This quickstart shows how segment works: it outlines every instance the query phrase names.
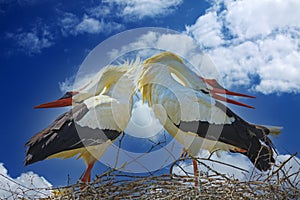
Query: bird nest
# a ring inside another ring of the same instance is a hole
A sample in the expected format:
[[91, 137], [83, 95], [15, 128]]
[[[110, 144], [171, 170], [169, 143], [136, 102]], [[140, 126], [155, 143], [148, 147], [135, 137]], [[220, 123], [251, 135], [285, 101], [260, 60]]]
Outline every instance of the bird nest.
[[[93, 182], [89, 183], [77, 183], [69, 186], [54, 188], [38, 188], [33, 189], [23, 186], [19, 183], [20, 187], [16, 190], [6, 192], [12, 192], [8, 199], [63, 199], [144, 199], [239, 199], [300, 199], [300, 164], [294, 154], [276, 166], [267, 173], [260, 173], [254, 170], [253, 173], [246, 171], [251, 175], [248, 181], [242, 181], [216, 170], [208, 164], [208, 161], [226, 167], [241, 171], [245, 170], [232, 165], [208, 158], [195, 158], [201, 168], [199, 175], [197, 176], [187, 170], [187, 166], [181, 165], [191, 163], [189, 158], [182, 158], [173, 163], [170, 167], [170, 173], [155, 175], [149, 174], [141, 176], [125, 173], [115, 169], [109, 171], [97, 176]], [[288, 163], [294, 158], [294, 164], [299, 166], [292, 166]]]
[[[202, 159], [197, 159], [198, 163], [207, 169], [205, 173], [201, 173], [196, 177], [192, 174], [185, 172], [180, 175], [172, 173], [174, 167], [180, 166], [179, 164], [183, 159], [174, 162], [170, 168], [170, 174], [140, 176], [125, 174], [115, 170], [110, 171], [98, 176], [93, 182], [88, 184], [78, 183], [70, 186], [53, 189], [51, 197], [44, 199], [222, 199], [300, 199], [300, 171], [293, 172], [284, 166], [296, 155], [292, 155], [290, 158], [283, 162], [267, 174], [262, 175], [260, 174], [253, 175], [249, 181], [240, 181], [214, 170]], [[234, 168], [236, 167], [224, 163], [217, 162]], [[189, 159], [184, 157], [184, 160]], [[213, 162], [218, 161], [209, 160]]]

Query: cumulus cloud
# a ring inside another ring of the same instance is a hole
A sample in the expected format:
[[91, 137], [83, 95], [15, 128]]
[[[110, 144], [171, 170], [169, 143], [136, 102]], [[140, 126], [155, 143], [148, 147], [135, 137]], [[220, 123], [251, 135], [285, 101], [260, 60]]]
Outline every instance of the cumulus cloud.
[[125, 130], [126, 134], [128, 134], [134, 136], [134, 137], [147, 138], [156, 136], [159, 132], [163, 131], [163, 127], [155, 116], [154, 113], [151, 108], [150, 108], [140, 100], [140, 101], [136, 102], [134, 105], [132, 112], [132, 116]]
[[223, 43], [222, 32], [222, 23], [221, 25], [219, 21], [218, 23], [217, 11], [212, 11], [198, 18], [196, 25], [191, 26], [187, 26], [187, 32], [192, 32], [194, 37], [201, 46], [205, 46], [206, 48], [220, 45]]
[[10, 177], [7, 170], [3, 165], [3, 163], [0, 163], [0, 198], [3, 199], [18, 199], [23, 198], [34, 199], [38, 198], [49, 197], [50, 195], [50, 190], [49, 190], [52, 185], [43, 177], [41, 177], [36, 174], [32, 172], [22, 173], [19, 177], [15, 178]]
[[160, 15], [166, 15], [172, 12], [178, 6], [184, 1], [180, 0], [105, 0], [104, 2], [108, 3], [111, 5], [117, 5], [119, 8], [119, 15], [131, 18], [138, 18], [140, 19], [146, 17], [154, 17]]
[[300, 93], [300, 79], [296, 78], [300, 76], [300, 56], [299, 43], [300, 35], [299, 30], [300, 26], [298, 22], [300, 15], [296, 8], [300, 7], [300, 2], [295, 0], [279, 1], [242, 0], [238, 1], [228, 0], [221, 0], [219, 1], [214, 1], [212, 7], [208, 9], [205, 15], [199, 17], [195, 24], [186, 27], [187, 33], [197, 40], [204, 50], [210, 56], [217, 66], [227, 87], [234, 86], [243, 86], [265, 94], [286, 92], [291, 93]]
[[224, 17], [226, 21], [226, 25], [230, 30], [233, 34], [242, 39], [255, 37], [260, 36], [265, 36], [270, 34], [278, 29], [285, 29], [289, 27], [299, 27], [299, 14], [298, 9], [300, 5], [299, 1], [295, 0], [280, 1], [264, 0], [265, 1], [257, 0], [244, 0], [242, 1], [224, 1], [225, 6], [228, 10]]
[[[159, 34], [154, 31], [150, 31], [129, 44], [109, 52], [111, 58], [116, 58], [129, 50], [140, 48], [145, 48], [154, 47], [174, 52], [187, 59], [192, 65], [196, 66], [195, 69], [200, 75], [216, 78], [228, 88], [235, 86], [241, 86], [264, 94], [288, 92], [289, 93], [299, 93], [300, 89], [300, 57], [299, 42], [300, 35], [299, 31], [300, 26], [297, 20], [300, 16], [294, 7], [298, 7], [299, 2], [294, 0], [280, 1], [262, 1], [256, 0], [252, 1], [246, 0], [237, 1], [229, 0], [221, 0], [217, 1], [213, 1], [211, 8], [208, 9], [204, 15], [200, 16], [193, 25], [186, 26], [186, 30], [184, 33], [170, 34], [167, 33]], [[97, 33], [116, 28], [121, 29], [122, 25], [100, 20], [96, 17], [101, 17], [97, 9], [104, 10], [107, 16], [112, 13], [111, 6], [116, 4], [122, 12], [121, 16], [127, 16], [125, 7], [133, 9], [131, 14], [139, 18], [158, 15], [160, 12], [169, 13], [163, 9], [172, 9], [179, 5], [181, 1], [170, 1], [168, 4], [163, 1], [149, 1], [148, 4], [143, 1], [130, 0], [126, 1], [112, 0], [114, 1], [107, 1], [101, 6], [94, 9], [90, 9], [87, 15], [80, 19], [71, 15], [66, 15], [64, 22], [64, 26], [70, 33], [74, 35], [86, 33]], [[135, 8], [144, 14], [134, 12]], [[207, 55], [201, 55], [201, 50]], [[151, 8], [146, 7], [151, 4]], [[151, 11], [152, 7], [155, 11]]]
[[83, 32], [90, 33], [98, 33], [102, 31], [103, 30], [104, 22], [93, 18], [90, 18], [86, 16], [84, 16], [83, 20], [77, 25], [75, 29], [77, 33], [85, 33]]
[[142, 34], [133, 41], [125, 45], [121, 46], [118, 50], [116, 48], [113, 52], [108, 52], [111, 56], [113, 58], [117, 57], [129, 51], [146, 48], [153, 48], [171, 51], [176, 53], [185, 57], [196, 49], [197, 47], [194, 43], [192, 38], [187, 35], [179, 33], [172, 33], [168, 34], [166, 30], [166, 33], [160, 33], [158, 28], [158, 31], [155, 30], [151, 31], [151, 30]]
[[106, 34], [113, 32], [111, 31], [120, 30], [124, 28], [125, 27], [121, 24], [117, 23], [113, 21], [110, 21], [106, 22], [103, 18], [99, 19], [91, 16], [95, 15], [96, 17], [95, 10], [93, 13], [89, 15], [85, 14], [82, 18], [81, 21], [78, 16], [77, 16], [72, 13], [64, 13], [63, 16], [60, 21], [61, 31], [64, 36], [68, 36], [69, 34], [73, 35], [86, 34], [84, 33], [95, 34], [103, 33]]
[[36, 26], [35, 27], [28, 31], [24, 31], [21, 29], [16, 32], [12, 33], [13, 32], [6, 33], [6, 37], [15, 41], [16, 46], [18, 51], [22, 51], [29, 55], [32, 55], [41, 53], [42, 49], [44, 49], [50, 47], [55, 44], [54, 43], [54, 37], [52, 33], [50, 32], [49, 27], [45, 26], [40, 27]]
[[[177, 32], [166, 29], [155, 28], [151, 29], [145, 29], [143, 33], [137, 34], [134, 30], [132, 34], [135, 37], [124, 37], [123, 41], [130, 40], [126, 44], [115, 49], [107, 53], [112, 61], [120, 56], [132, 51], [138, 56], [143, 59], [148, 58], [160, 52], [159, 50], [172, 52], [184, 58], [189, 67], [195, 72], [199, 75], [210, 78], [216, 78], [222, 84], [222, 80], [218, 70], [208, 55], [201, 53], [201, 50], [192, 37], [184, 33]], [[124, 36], [119, 35], [121, 38]]]

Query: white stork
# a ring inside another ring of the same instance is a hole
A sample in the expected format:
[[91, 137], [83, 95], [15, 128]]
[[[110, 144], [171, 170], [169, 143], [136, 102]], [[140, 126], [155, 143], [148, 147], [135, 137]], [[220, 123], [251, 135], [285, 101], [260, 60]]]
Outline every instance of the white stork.
[[33, 136], [25, 145], [28, 147], [25, 160], [25, 166], [41, 160], [52, 158], [69, 158], [79, 154], [78, 158], [82, 158], [88, 166], [81, 179], [84, 182], [90, 182], [91, 175], [91, 171], [95, 162], [100, 158], [116, 138], [123, 132], [126, 127], [131, 115], [132, 103], [132, 97], [136, 87], [132, 79], [140, 62], [138, 61], [130, 63], [126, 62], [120, 66], [108, 66], [95, 75], [87, 84], [74, 92], [68, 92], [61, 98], [55, 101], [36, 106], [36, 108], [50, 108], [66, 106], [71, 106], [73, 103], [73, 108], [60, 116], [51, 124], [47, 128]]
[[205, 79], [192, 72], [186, 65], [182, 59], [172, 53], [164, 52], [146, 60], [143, 65], [143, 71], [140, 76], [139, 83], [139, 87], [142, 94], [143, 101], [147, 101], [157, 117], [169, 133], [182, 144], [191, 156], [196, 156], [200, 149], [205, 149], [211, 152], [222, 150], [241, 153], [247, 156], [258, 169], [264, 171], [268, 170], [274, 162], [273, 153], [273, 145], [268, 136], [271, 133], [278, 134], [279, 130], [256, 125], [248, 123], [236, 114], [230, 109], [218, 101], [219, 100], [244, 106], [252, 107], [229, 99], [218, 94], [226, 94], [250, 97], [250, 96], [232, 92], [224, 89], [214, 79]]

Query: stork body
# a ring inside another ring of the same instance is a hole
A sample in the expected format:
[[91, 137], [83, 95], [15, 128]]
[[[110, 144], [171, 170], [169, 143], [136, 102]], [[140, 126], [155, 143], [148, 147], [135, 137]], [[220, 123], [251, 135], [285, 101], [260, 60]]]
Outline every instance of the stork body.
[[[273, 162], [274, 164], [272, 141], [267, 137], [270, 132], [268, 128], [251, 124], [247, 122], [217, 100], [229, 101], [227, 98], [217, 95], [217, 93], [232, 94], [237, 94], [224, 89], [217, 86], [203, 78], [198, 76], [189, 70], [182, 60], [175, 55], [170, 53], [162, 53], [145, 61], [144, 68], [139, 81], [139, 85], [144, 101], [147, 101], [149, 106], [153, 108], [155, 114], [168, 132], [183, 145], [190, 155], [196, 156], [200, 149], [206, 149], [212, 152], [216, 150], [222, 150], [241, 153], [249, 157], [256, 168], [264, 171], [270, 169]], [[231, 100], [232, 103], [249, 107], [249, 106]], [[174, 74], [177, 76], [175, 79]]]
[[31, 164], [38, 161], [51, 158], [62, 158], [64, 159], [76, 156], [83, 159], [87, 165], [87, 169], [84, 174], [81, 180], [85, 182], [90, 181], [91, 174], [91, 170], [95, 162], [101, 157], [116, 138], [123, 132], [126, 127], [131, 115], [132, 103], [132, 97], [135, 87], [132, 77], [135, 72], [134, 65], [137, 65], [137, 63], [126, 63], [119, 67], [110, 66], [105, 68], [91, 79], [86, 85], [74, 92], [69, 92], [63, 97], [56, 101], [39, 105], [37, 108], [43, 108], [67, 106], [73, 104], [73, 108], [60, 116], [50, 125], [45, 129], [34, 136], [24, 145], [28, 146], [25, 161], [25, 165]]

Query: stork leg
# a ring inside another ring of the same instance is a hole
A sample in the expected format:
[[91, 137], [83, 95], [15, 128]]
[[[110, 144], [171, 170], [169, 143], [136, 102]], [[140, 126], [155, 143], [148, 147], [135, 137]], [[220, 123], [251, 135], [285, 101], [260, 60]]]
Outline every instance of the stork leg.
[[[196, 178], [195, 181], [195, 186], [198, 186], [198, 180], [199, 174], [198, 163], [196, 159], [192, 159], [192, 161], [194, 172], [194, 177]], [[185, 158], [184, 157], [188, 156], [188, 153], [186, 149], [184, 147], [181, 154], [181, 158]]]
[[96, 162], [91, 162], [93, 163], [89, 163], [88, 166], [81, 179], [82, 182], [90, 182], [91, 178], [91, 171], [95, 163]]
[[198, 180], [199, 174], [198, 163], [196, 159], [192, 159], [193, 166], [194, 172], [195, 182], [195, 186], [198, 186]]

